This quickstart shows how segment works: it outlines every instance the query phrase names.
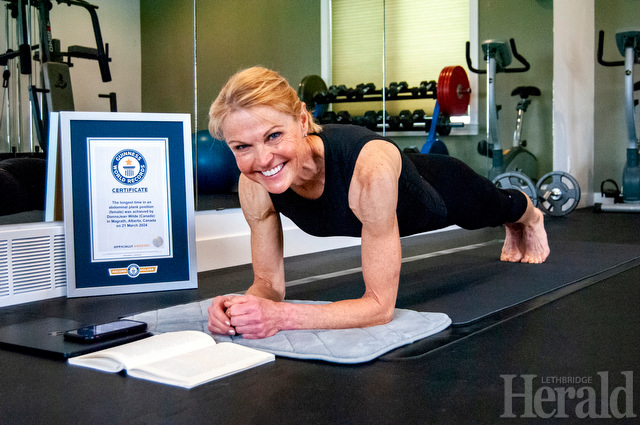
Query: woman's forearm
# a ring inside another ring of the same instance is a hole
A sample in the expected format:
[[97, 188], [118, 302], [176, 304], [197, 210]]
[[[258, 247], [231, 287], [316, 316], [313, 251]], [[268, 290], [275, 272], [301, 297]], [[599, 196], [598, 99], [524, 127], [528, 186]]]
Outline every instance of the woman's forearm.
[[383, 305], [373, 298], [365, 296], [363, 298], [338, 301], [327, 304], [313, 304], [279, 303], [281, 330], [300, 329], [337, 329], [365, 327], [389, 323], [393, 317], [394, 305]]

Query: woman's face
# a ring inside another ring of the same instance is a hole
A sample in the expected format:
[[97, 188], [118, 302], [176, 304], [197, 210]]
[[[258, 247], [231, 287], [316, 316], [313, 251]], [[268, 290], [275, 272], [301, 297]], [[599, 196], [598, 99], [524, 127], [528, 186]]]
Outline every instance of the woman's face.
[[295, 119], [289, 115], [267, 106], [259, 106], [232, 112], [224, 121], [223, 130], [226, 142], [231, 149], [235, 156], [237, 164], [242, 174], [266, 188], [269, 193], [282, 193], [297, 182], [302, 166], [302, 150], [308, 147], [304, 141], [304, 136], [307, 130], [306, 115], [304, 108], [299, 119]]

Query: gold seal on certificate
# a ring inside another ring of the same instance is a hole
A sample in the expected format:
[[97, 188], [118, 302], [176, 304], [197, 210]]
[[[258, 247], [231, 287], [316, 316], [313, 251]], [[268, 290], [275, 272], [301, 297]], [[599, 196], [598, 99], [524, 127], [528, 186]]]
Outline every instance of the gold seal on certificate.
[[140, 139], [88, 138], [90, 197], [91, 261], [105, 261], [124, 260], [130, 258], [160, 258], [172, 256], [171, 220], [168, 157], [168, 141], [164, 139]]

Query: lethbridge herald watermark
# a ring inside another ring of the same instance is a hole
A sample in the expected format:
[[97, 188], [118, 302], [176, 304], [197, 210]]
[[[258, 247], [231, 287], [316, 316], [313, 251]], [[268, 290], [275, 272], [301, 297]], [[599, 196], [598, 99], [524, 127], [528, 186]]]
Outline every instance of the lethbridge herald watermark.
[[504, 385], [504, 409], [501, 418], [575, 418], [608, 419], [636, 418], [633, 393], [633, 371], [626, 371], [620, 372], [620, 376], [610, 376], [609, 371], [602, 371], [593, 376], [540, 376], [532, 374], [524, 374], [520, 375], [510, 374], [500, 375]]

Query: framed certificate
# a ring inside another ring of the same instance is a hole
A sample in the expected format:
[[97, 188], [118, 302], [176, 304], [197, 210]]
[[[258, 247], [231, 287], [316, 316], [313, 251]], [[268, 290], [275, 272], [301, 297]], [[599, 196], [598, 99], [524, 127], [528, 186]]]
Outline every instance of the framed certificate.
[[193, 288], [197, 288], [197, 273], [195, 247], [194, 201], [191, 144], [190, 118], [188, 114], [61, 112], [51, 118], [59, 125], [63, 191], [63, 212], [65, 227], [67, 290], [69, 297], [130, 293]]

